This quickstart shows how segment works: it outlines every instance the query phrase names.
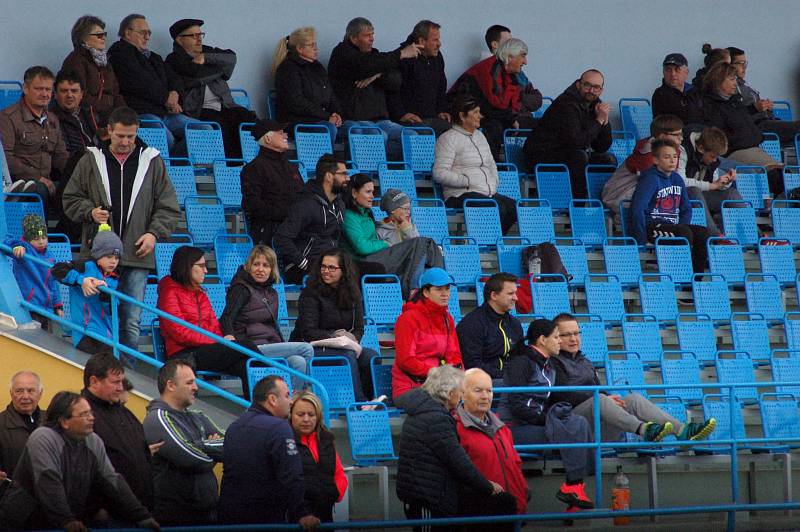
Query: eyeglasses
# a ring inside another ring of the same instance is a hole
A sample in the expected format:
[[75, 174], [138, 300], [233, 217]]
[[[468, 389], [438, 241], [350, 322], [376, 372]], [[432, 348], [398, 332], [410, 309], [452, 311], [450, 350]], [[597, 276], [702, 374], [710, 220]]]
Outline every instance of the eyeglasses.
[[578, 332], [567, 332], [559, 333], [559, 337], [565, 338], [578, 337], [581, 335], [581, 331], [576, 331]]
[[585, 90], [589, 90], [593, 92], [600, 92], [604, 89], [602, 85], [593, 84], [586, 81], [580, 81], [581, 85]]
[[183, 34], [177, 35], [180, 37], [190, 38], [195, 39], [204, 38], [206, 34], [207, 33], [201, 32], [197, 32], [199, 33]]
[[71, 415], [70, 418], [80, 417], [86, 419], [95, 417], [94, 416], [94, 414], [92, 410], [87, 410], [89, 411], [84, 411], [74, 415]]
[[107, 38], [108, 33], [104, 31], [105, 32], [91, 33], [88, 35], [92, 36], [104, 39]]
[[130, 31], [140, 34], [140, 35], [148, 37], [152, 35], [152, 31], [148, 29], [149, 30], [142, 30], [130, 29]]
[[198, 263], [194, 263], [193, 266], [195, 266], [199, 267], [204, 270], [207, 270], [207, 266], [205, 262], [200, 263], [199, 261]]
[[332, 272], [342, 269], [338, 266], [321, 264], [320, 269], [322, 271], [328, 271]]

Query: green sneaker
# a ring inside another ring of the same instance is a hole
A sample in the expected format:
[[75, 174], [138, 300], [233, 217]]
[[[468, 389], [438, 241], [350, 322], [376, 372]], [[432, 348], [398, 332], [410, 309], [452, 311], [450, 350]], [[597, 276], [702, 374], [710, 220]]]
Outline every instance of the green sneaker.
[[715, 430], [717, 423], [715, 418], [709, 418], [709, 419], [701, 423], [694, 422], [685, 424], [677, 437], [680, 440], [686, 440], [697, 441], [706, 439]]
[[673, 426], [671, 422], [667, 422], [663, 425], [655, 422], [648, 422], [643, 425], [642, 435], [645, 441], [650, 442], [658, 442], [673, 432]]

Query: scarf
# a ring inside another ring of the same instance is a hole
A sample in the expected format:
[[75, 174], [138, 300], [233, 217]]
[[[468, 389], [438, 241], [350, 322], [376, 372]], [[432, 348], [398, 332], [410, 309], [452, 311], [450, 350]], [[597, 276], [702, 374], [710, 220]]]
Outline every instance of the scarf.
[[92, 47], [88, 46], [84, 43], [83, 46], [86, 50], [88, 50], [94, 62], [98, 67], [105, 68], [108, 63], [106, 50], [98, 50]]

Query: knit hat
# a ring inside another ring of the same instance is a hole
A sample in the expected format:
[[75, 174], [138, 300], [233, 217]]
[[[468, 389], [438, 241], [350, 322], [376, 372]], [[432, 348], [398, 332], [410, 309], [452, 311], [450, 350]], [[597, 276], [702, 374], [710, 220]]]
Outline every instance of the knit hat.
[[122, 240], [113, 232], [108, 224], [100, 224], [98, 231], [94, 238], [91, 251], [91, 255], [94, 260], [110, 255], [121, 256], [123, 248]]
[[28, 214], [23, 219], [22, 223], [23, 235], [22, 235], [25, 241], [30, 242], [34, 239], [42, 236], [47, 237], [47, 226], [42, 217], [36, 214]]
[[390, 188], [382, 195], [380, 203], [380, 208], [385, 212], [389, 213], [411, 201], [408, 195], [399, 189]]

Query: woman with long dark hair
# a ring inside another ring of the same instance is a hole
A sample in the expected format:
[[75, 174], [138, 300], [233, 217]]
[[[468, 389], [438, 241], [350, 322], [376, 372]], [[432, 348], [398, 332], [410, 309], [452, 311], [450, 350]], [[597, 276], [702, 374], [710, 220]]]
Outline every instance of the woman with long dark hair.
[[[301, 293], [298, 302], [299, 311], [297, 322], [290, 338], [291, 342], [309, 342], [313, 343], [340, 337], [348, 339], [354, 344], [360, 342], [364, 332], [363, 304], [354, 264], [348, 255], [340, 249], [332, 248], [322, 254], [310, 271], [307, 285]], [[370, 360], [378, 354], [372, 349], [360, 347], [360, 353], [350, 349], [317, 345], [315, 349], [315, 356], [345, 356], [350, 364], [356, 401], [360, 402], [367, 401], [372, 391]]]
[[[207, 270], [203, 249], [191, 246], [181, 246], [175, 251], [170, 269], [170, 275], [164, 277], [158, 284], [158, 308], [207, 331], [223, 337], [222, 330], [207, 295], [202, 286]], [[213, 339], [166, 319], [161, 318], [160, 325], [167, 358], [185, 358], [193, 361], [197, 370], [221, 372], [241, 377], [244, 398], [250, 398], [246, 367], [247, 356], [229, 347], [219, 344]], [[257, 347], [245, 337], [235, 342], [257, 353]]]

